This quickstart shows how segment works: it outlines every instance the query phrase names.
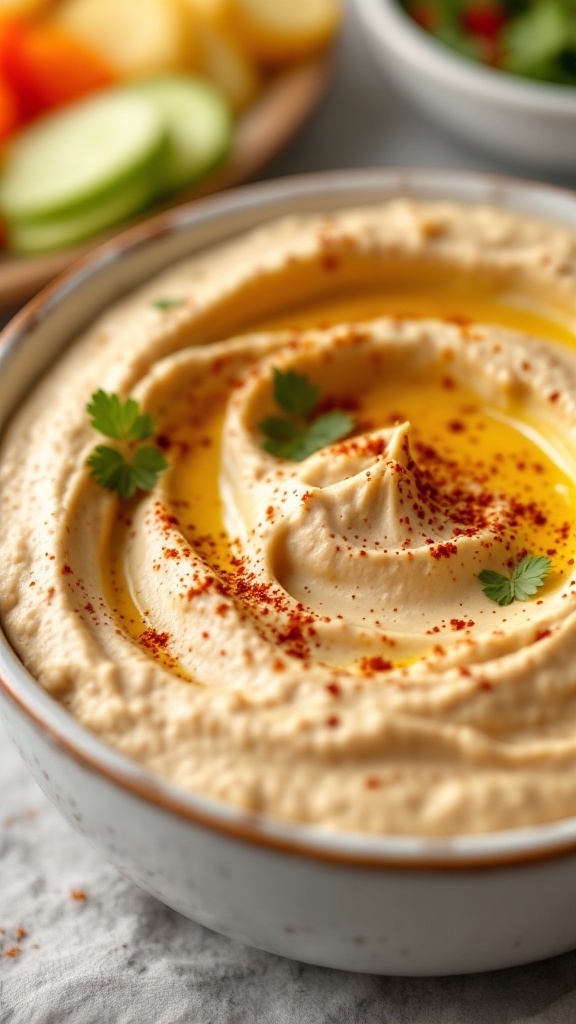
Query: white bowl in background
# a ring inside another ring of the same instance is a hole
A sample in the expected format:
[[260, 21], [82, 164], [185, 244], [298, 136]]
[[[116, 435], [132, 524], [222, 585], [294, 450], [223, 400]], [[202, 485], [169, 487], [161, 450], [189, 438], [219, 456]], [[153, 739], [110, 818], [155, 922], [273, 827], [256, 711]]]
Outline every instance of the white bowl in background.
[[576, 167], [576, 86], [564, 86], [535, 81], [482, 65], [453, 51], [417, 25], [401, 6], [399, 0], [354, 0], [367, 42], [384, 74], [389, 75], [414, 102], [445, 127], [468, 141], [516, 163], [542, 169], [573, 172]]
[[[10, 735], [43, 790], [73, 826], [135, 883], [184, 915], [236, 939], [294, 959], [348, 970], [403, 975], [453, 974], [507, 967], [562, 953], [576, 947], [576, 818], [507, 832], [440, 838], [339, 833], [253, 814], [176, 788], [113, 750], [77, 723], [29, 674], [5, 639], [0, 636], [0, 712]], [[576, 195], [536, 184], [467, 173], [420, 171], [370, 171], [321, 174], [252, 186], [170, 211], [98, 248], [40, 294], [5, 329], [0, 354], [0, 428], [36, 380], [75, 335], [107, 305], [177, 259], [284, 214], [328, 211], [405, 196], [421, 199], [451, 199], [504, 206], [576, 228]]]

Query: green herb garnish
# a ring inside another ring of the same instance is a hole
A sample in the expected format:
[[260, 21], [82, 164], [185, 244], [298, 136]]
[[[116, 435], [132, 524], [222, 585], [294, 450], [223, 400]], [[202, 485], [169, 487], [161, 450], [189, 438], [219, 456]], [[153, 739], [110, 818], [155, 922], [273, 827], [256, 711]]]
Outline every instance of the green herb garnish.
[[501, 606], [506, 606], [516, 600], [525, 601], [534, 596], [539, 588], [543, 585], [552, 565], [551, 559], [546, 556], [540, 556], [526, 555], [513, 570], [510, 577], [488, 569], [483, 570], [478, 574], [478, 578], [483, 585], [483, 591], [487, 597]]
[[152, 301], [152, 305], [159, 310], [165, 310], [178, 307], [178, 306], [182, 305], [184, 300], [180, 298], [161, 297]]
[[344, 412], [337, 409], [313, 416], [320, 394], [320, 388], [312, 384], [306, 376], [291, 370], [285, 372], [273, 367], [273, 387], [275, 402], [288, 416], [271, 416], [259, 422], [258, 427], [267, 437], [262, 446], [269, 454], [294, 461], [301, 461], [323, 448], [341, 439], [351, 432], [355, 425], [354, 419]]
[[139, 444], [155, 434], [155, 424], [151, 415], [140, 411], [139, 403], [130, 397], [122, 401], [115, 393], [107, 393], [100, 389], [92, 395], [86, 408], [91, 418], [91, 426], [100, 433], [117, 441], [117, 446], [97, 445], [87, 459], [91, 474], [102, 487], [116, 492], [121, 499], [127, 499], [133, 496], [137, 490], [150, 491], [156, 484], [160, 473], [169, 466], [161, 452], [155, 446]]

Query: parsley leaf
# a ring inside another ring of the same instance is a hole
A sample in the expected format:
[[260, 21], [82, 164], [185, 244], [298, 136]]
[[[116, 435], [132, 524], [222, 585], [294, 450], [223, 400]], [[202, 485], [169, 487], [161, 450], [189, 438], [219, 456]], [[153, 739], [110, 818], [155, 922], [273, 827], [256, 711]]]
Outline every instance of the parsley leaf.
[[516, 600], [525, 601], [534, 596], [539, 588], [543, 585], [552, 565], [551, 559], [546, 556], [540, 556], [526, 555], [514, 569], [510, 577], [488, 569], [480, 571], [478, 578], [483, 585], [483, 590], [487, 597], [501, 606], [505, 606]]
[[259, 423], [259, 429], [275, 442], [285, 442], [293, 440], [298, 437], [300, 433], [300, 429], [297, 423], [293, 420], [283, 417], [269, 417]]
[[277, 404], [288, 416], [269, 416], [257, 425], [267, 439], [262, 444], [263, 449], [275, 456], [295, 461], [302, 461], [319, 450], [344, 437], [354, 429], [355, 421], [351, 416], [339, 410], [332, 410], [314, 417], [313, 412], [320, 395], [320, 388], [312, 384], [306, 376], [291, 370], [285, 372], [273, 367], [273, 392]]
[[92, 395], [91, 401], [87, 406], [87, 410], [91, 417], [91, 425], [100, 433], [123, 442], [148, 440], [154, 433], [154, 423], [151, 415], [140, 413], [139, 403], [129, 397], [124, 402], [114, 393], [109, 394], [100, 389]]
[[277, 403], [281, 408], [293, 417], [307, 421], [311, 415], [320, 395], [320, 388], [312, 384], [306, 376], [290, 370], [285, 373], [274, 367], [274, 396]]
[[152, 301], [152, 306], [160, 310], [165, 310], [178, 307], [178, 306], [182, 305], [184, 300], [180, 298], [165, 297], [161, 297]]
[[124, 402], [114, 393], [106, 393], [101, 389], [93, 394], [87, 408], [94, 429], [118, 442], [116, 447], [100, 444], [94, 448], [87, 460], [90, 472], [100, 486], [116, 492], [123, 501], [132, 497], [137, 490], [150, 491], [156, 484], [160, 473], [168, 467], [167, 461], [158, 449], [151, 445], [143, 446], [137, 444], [153, 436], [155, 429], [154, 419], [149, 414], [141, 413], [138, 402], [129, 397]]
[[132, 476], [131, 467], [122, 454], [115, 449], [105, 445], [97, 445], [87, 460], [90, 471], [100, 486], [117, 492], [120, 498], [124, 500], [130, 497], [135, 493], [136, 489]]
[[145, 491], [151, 491], [157, 483], [158, 475], [167, 468], [168, 464], [165, 458], [159, 450], [152, 446], [146, 446], [136, 449], [132, 463], [132, 478], [136, 488]]

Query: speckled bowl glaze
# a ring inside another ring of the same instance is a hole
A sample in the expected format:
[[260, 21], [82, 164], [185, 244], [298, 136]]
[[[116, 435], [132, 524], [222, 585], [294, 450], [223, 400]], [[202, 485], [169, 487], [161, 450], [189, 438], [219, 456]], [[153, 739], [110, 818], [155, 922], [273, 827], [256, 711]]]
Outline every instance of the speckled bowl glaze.
[[[118, 754], [82, 728], [30, 676], [4, 638], [0, 645], [0, 710], [9, 733], [41, 787], [71, 823], [123, 873], [166, 904], [206, 926], [265, 950], [316, 964], [357, 971], [410, 975], [460, 973], [506, 967], [558, 954], [576, 947], [576, 819], [515, 831], [437, 839], [333, 833], [252, 815], [175, 788]], [[332, 210], [401, 196], [491, 203], [576, 227], [576, 195], [536, 184], [462, 173], [422, 171], [371, 171], [324, 174], [249, 187], [172, 211], [101, 247], [42, 292], [5, 329], [0, 357], [0, 421], [5, 422], [31, 385], [64, 347], [104, 306], [177, 259], [285, 213]]]

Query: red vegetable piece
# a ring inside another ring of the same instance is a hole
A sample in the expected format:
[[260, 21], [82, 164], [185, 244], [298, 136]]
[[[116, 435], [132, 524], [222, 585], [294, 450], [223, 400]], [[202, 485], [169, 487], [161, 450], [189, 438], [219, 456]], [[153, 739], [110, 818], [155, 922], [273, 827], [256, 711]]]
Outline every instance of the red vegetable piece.
[[462, 14], [462, 24], [466, 31], [475, 36], [480, 37], [492, 43], [496, 43], [507, 21], [507, 17], [504, 11], [497, 4], [479, 3], [470, 7]]
[[25, 118], [31, 118], [117, 81], [117, 76], [103, 59], [84, 43], [56, 27], [50, 25], [21, 22], [7, 19], [3, 40], [0, 40], [0, 65], [20, 99], [21, 109]]
[[[3, 143], [20, 125], [22, 120], [19, 101], [9, 82], [0, 76], [0, 143]], [[0, 221], [0, 246], [3, 244], [4, 232]]]

